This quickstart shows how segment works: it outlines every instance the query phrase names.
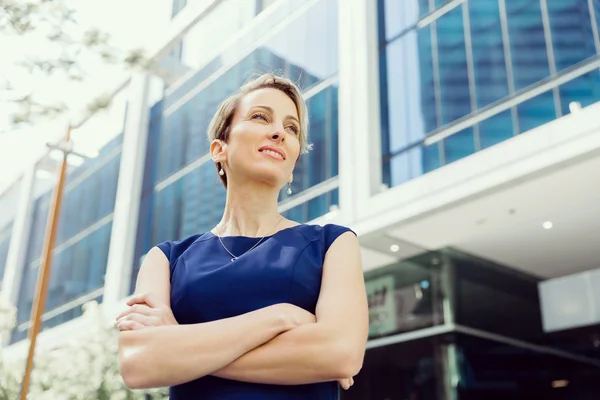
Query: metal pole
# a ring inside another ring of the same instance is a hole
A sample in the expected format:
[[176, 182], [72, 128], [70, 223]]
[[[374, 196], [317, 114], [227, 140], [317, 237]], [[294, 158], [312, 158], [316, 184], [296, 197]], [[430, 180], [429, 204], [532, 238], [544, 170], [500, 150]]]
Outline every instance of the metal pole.
[[[36, 286], [36, 291], [31, 314], [31, 319], [32, 323], [29, 333], [30, 344], [26, 367], [25, 375], [23, 381], [20, 400], [26, 400], [29, 388], [35, 348], [38, 334], [41, 328], [42, 316], [44, 312], [52, 263], [52, 258], [63, 193], [64, 183], [66, 175], [68, 150], [63, 149], [63, 158], [58, 171], [58, 180], [55, 188], [47, 222], [42, 254]], [[69, 143], [72, 129], [70, 125], [64, 140], [65, 145]]]

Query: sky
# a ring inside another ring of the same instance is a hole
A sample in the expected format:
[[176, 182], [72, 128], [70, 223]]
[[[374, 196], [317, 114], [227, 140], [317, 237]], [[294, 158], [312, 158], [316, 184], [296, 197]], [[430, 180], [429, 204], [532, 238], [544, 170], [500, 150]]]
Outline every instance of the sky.
[[[70, 110], [64, 116], [53, 121], [11, 130], [8, 123], [12, 110], [0, 106], [0, 139], [0, 194], [21, 175], [26, 168], [46, 153], [46, 142], [55, 142], [65, 134], [69, 121], [75, 121], [81, 118], [85, 106], [98, 97], [113, 89], [129, 75], [122, 67], [107, 65], [93, 57], [82, 57], [81, 62], [85, 68], [87, 76], [83, 82], [71, 82], [59, 76], [50, 77], [39, 74], [33, 75], [14, 64], [30, 55], [56, 54], [57, 49], [52, 47], [51, 43], [42, 39], [40, 33], [19, 37], [0, 33], [0, 39], [2, 55], [0, 59], [0, 76], [11, 81], [16, 88], [25, 92], [34, 91], [38, 95], [51, 102], [57, 100], [67, 104]], [[78, 24], [77, 30], [96, 27], [111, 36], [113, 45], [121, 49], [152, 48], [167, 26], [170, 18], [171, 0], [105, 0], [101, 1], [63, 0], [75, 8]]]

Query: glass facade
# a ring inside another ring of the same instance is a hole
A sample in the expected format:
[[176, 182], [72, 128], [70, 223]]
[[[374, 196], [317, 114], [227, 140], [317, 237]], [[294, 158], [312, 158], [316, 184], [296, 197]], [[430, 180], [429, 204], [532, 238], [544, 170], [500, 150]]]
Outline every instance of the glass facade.
[[[81, 302], [76, 301], [83, 296], [92, 294], [92, 298], [100, 299], [106, 268], [120, 162], [121, 147], [123, 138], [122, 133], [104, 146], [96, 158], [87, 160], [80, 166], [69, 171], [66, 180], [52, 263], [52, 270], [49, 285], [45, 312], [51, 316], [44, 321], [42, 329], [54, 326], [81, 315]], [[48, 191], [35, 200], [33, 207], [33, 214], [30, 239], [26, 250], [25, 263], [17, 306], [17, 325], [10, 340], [14, 342], [26, 338], [29, 326], [29, 320], [34, 298], [52, 191]]]
[[[311, 126], [308, 139], [314, 144], [314, 150], [300, 159], [294, 171], [293, 196], [304, 192], [314, 186], [338, 175], [338, 86], [335, 79], [338, 70], [337, 55], [337, 0], [320, 0], [278, 28], [286, 31], [284, 36], [276, 29], [253, 50], [244, 44], [224, 50], [223, 54], [173, 89], [166, 92], [164, 98], [151, 108], [149, 135], [138, 237], [133, 265], [135, 278], [142, 257], [153, 245], [167, 239], [171, 240], [210, 230], [220, 220], [225, 201], [226, 194], [208, 154], [210, 144], [206, 135], [208, 124], [221, 102], [254, 75], [266, 72], [278, 71], [288, 76], [308, 91], [319, 85], [307, 98]], [[333, 190], [287, 211], [287, 216], [305, 222], [328, 213], [330, 207], [338, 203], [337, 191]], [[226, 70], [214, 66], [223, 65], [226, 56], [247, 53]], [[283, 190], [279, 200], [284, 201], [290, 197]], [[297, 6], [295, 1], [290, 1], [290, 6]]]
[[363, 367], [351, 390], [342, 392], [342, 400], [458, 399], [591, 399], [596, 397], [600, 386], [600, 350], [593, 342], [593, 330], [579, 333], [567, 332], [559, 336], [543, 333], [537, 286], [539, 279], [471, 256], [453, 249], [444, 249], [437, 252], [428, 252], [365, 274], [370, 316], [370, 339]]
[[591, 400], [596, 398], [599, 388], [600, 368], [587, 363], [535, 350], [526, 346], [515, 345], [467, 334], [451, 333], [397, 343], [368, 350], [361, 373], [356, 377], [354, 386], [348, 391], [342, 391], [342, 400], [401, 400], [408, 399], [431, 400], [453, 399], [460, 400], [487, 400], [522, 399]]
[[443, 354], [441, 353], [443, 338], [429, 338], [427, 339], [395, 344], [368, 350], [360, 373], [355, 379], [355, 383], [349, 391], [342, 391], [340, 398], [344, 400], [403, 400], [408, 399], [429, 400], [448, 399], [443, 392], [444, 385]]
[[[600, 56], [595, 42], [593, 21], [599, 21], [597, 1], [565, 0], [500, 0], [456, 2], [379, 0], [379, 22], [383, 179], [389, 186], [397, 185], [546, 123], [568, 113], [570, 102], [578, 102], [585, 106], [600, 100], [600, 71], [581, 73], [578, 77], [532, 98], [516, 104], [507, 104], [515, 95], [528, 92], [532, 87], [551, 82], [562, 73], [580, 68]], [[425, 144], [424, 139], [457, 123], [470, 121], [468, 127], [432, 144]], [[476, 122], [471, 119], [483, 109], [497, 110], [491, 118]], [[443, 2], [446, 13], [433, 13]]]
[[455, 337], [456, 359], [456, 371], [461, 380], [456, 391], [458, 400], [483, 399], [529, 399], [592, 399], [596, 397], [599, 389], [600, 369], [581, 360], [577, 361], [564, 357], [543, 353], [527, 347], [513, 345], [470, 335], [460, 334]]
[[386, 267], [381, 268], [365, 273], [365, 279], [369, 305], [370, 317], [370, 323], [369, 338], [373, 339], [444, 324], [443, 302], [448, 292], [441, 279], [443, 272], [441, 266], [440, 255], [435, 253], [426, 253]]

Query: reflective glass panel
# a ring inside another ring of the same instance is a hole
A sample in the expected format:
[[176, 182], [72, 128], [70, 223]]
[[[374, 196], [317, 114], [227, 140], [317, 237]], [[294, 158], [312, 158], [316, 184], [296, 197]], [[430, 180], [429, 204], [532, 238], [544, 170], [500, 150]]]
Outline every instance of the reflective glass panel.
[[302, 223], [306, 223], [315, 219], [321, 217], [331, 211], [333, 206], [339, 206], [339, 192], [337, 188], [332, 191], [325, 193], [297, 206], [294, 207], [282, 213], [283, 217]]
[[550, 91], [522, 103], [517, 106], [517, 112], [520, 131], [522, 133], [537, 127], [553, 120], [556, 118], [555, 106], [553, 93]]
[[557, 71], [560, 71], [578, 63], [596, 54], [591, 18], [587, 1], [575, 0], [547, 0], [550, 28], [555, 61]]
[[447, 124], [472, 112], [471, 105], [470, 92], [464, 33], [463, 14], [463, 9], [461, 5], [449, 12], [434, 22], [437, 32], [437, 42], [439, 77], [440, 82], [442, 126]]
[[461, 383], [458, 387], [458, 399], [463, 400], [494, 399], [534, 399], [569, 400], [573, 399], [590, 400], [595, 399], [600, 388], [600, 367], [553, 354], [537, 351], [531, 347], [511, 344], [510, 339], [506, 342], [480, 338], [458, 333], [456, 340], [457, 375], [461, 377]]
[[365, 273], [365, 281], [369, 305], [370, 322], [369, 335], [370, 339], [385, 336], [397, 333], [411, 331], [443, 323], [442, 302], [443, 296], [441, 286], [439, 260], [433, 261], [437, 257], [433, 252], [413, 257], [395, 264], [376, 269]]
[[443, 145], [445, 157], [444, 160], [446, 165], [472, 154], [476, 151], [474, 133], [473, 128], [467, 128], [454, 134], [443, 140]]
[[443, 384], [444, 380], [443, 367], [443, 355], [440, 349], [441, 340], [434, 338], [426, 338], [367, 350], [361, 372], [355, 379], [354, 385], [347, 391], [341, 390], [341, 400], [439, 400], [444, 399]]
[[507, 110], [483, 121], [478, 125], [479, 131], [481, 149], [484, 149], [494, 145], [512, 137], [517, 133], [513, 129], [513, 120], [511, 110]]
[[383, 82], [382, 115], [383, 122], [387, 135], [386, 141], [388, 148], [383, 148], [383, 155], [388, 154], [422, 139], [426, 133], [438, 127], [435, 104], [434, 69], [431, 42], [431, 31], [430, 27], [418, 30], [414, 30], [387, 46], [384, 56], [385, 68], [382, 74]]
[[506, 2], [507, 19], [513, 70], [515, 89], [519, 90], [549, 76], [549, 65], [540, 5], [539, 0], [512, 0]]
[[559, 89], [562, 111], [563, 115], [567, 115], [571, 112], [569, 106], [571, 102], [579, 102], [584, 107], [592, 104], [600, 100], [600, 70], [595, 70], [570, 81], [560, 86]]
[[[594, 0], [592, 1], [593, 5], [593, 10], [594, 16], [596, 23], [597, 27], [597, 31], [600, 32], [600, 0]], [[600, 49], [597, 49], [597, 52], [600, 51]]]
[[397, 35], [405, 30], [414, 26], [418, 21], [420, 16], [426, 15], [429, 10], [429, 0], [406, 0], [402, 1], [392, 0], [379, 0], [378, 4], [380, 13], [384, 19], [384, 31], [381, 39], [383, 43], [393, 39]]
[[470, 1], [468, 4], [471, 35], [477, 106], [484, 107], [508, 95], [508, 82], [500, 17], [498, 1]]
[[440, 143], [435, 143], [431, 145], [419, 145], [408, 150], [408, 151], [400, 153], [384, 161], [383, 168], [383, 181], [391, 187], [401, 184], [423, 174], [438, 168], [441, 166], [440, 147]]

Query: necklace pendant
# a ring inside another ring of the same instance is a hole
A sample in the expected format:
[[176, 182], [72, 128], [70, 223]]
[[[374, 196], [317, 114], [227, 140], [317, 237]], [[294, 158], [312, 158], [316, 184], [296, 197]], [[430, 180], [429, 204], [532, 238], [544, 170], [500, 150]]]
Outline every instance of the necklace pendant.
[[235, 257], [231, 259], [232, 262], [238, 259], [236, 258], [238, 257]]

